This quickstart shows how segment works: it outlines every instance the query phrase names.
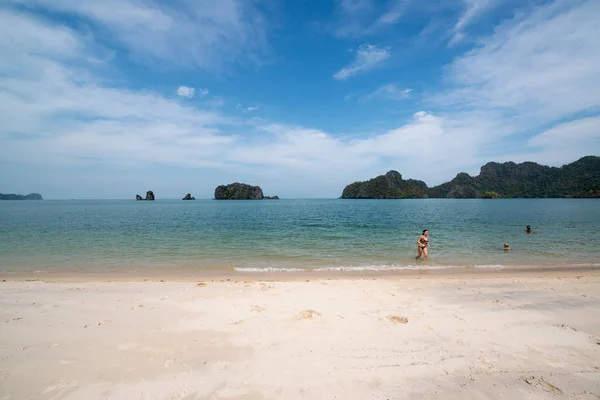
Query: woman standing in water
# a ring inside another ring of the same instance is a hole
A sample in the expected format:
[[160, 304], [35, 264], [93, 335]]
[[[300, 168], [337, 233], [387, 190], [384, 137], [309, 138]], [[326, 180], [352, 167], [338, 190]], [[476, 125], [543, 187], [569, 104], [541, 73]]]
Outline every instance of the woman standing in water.
[[427, 247], [429, 246], [428, 239], [428, 230], [423, 230], [423, 231], [422, 235], [418, 238], [417, 242], [418, 244], [418, 255], [414, 258], [417, 260], [420, 258], [423, 253], [424, 257], [423, 261], [427, 261], [428, 256], [428, 252]]

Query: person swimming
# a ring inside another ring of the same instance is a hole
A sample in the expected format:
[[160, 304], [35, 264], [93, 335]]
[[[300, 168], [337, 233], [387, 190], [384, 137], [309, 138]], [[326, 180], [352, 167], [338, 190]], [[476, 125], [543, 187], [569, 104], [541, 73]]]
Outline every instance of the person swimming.
[[424, 257], [423, 261], [427, 261], [428, 256], [428, 252], [427, 247], [429, 246], [428, 237], [428, 230], [423, 230], [423, 232], [421, 236], [417, 239], [418, 249], [418, 254], [415, 258], [417, 261], [421, 256], [423, 253]]
[[532, 231], [531, 227], [528, 225], [527, 225], [525, 229], [526, 234], [527, 233], [531, 233]]
[[504, 243], [503, 248], [505, 251], [510, 250], [509, 244], [508, 243]]

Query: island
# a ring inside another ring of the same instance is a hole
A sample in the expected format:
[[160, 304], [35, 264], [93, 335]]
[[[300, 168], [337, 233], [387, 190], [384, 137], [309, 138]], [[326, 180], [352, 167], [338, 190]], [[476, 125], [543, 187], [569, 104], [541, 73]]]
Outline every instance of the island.
[[480, 174], [474, 177], [464, 172], [460, 172], [451, 181], [429, 188], [424, 182], [410, 179], [405, 181], [396, 170], [363, 182], [354, 182], [345, 187], [340, 198], [349, 199], [395, 199], [418, 198], [482, 198], [486, 199], [509, 198], [600, 198], [600, 156], [587, 156], [561, 167], [552, 167], [530, 162], [519, 163], [509, 162], [502, 163], [490, 162], [480, 168]]
[[146, 192], [146, 196], [147, 197], [143, 198], [139, 195], [136, 195], [136, 200], [140, 201], [141, 200], [151, 201], [155, 200], [155, 197], [153, 191], [148, 191]]
[[181, 199], [184, 200], [196, 200], [195, 197], [194, 197], [189, 193], [187, 193], [184, 198]]
[[345, 187], [342, 194], [341, 198], [372, 199], [388, 199], [423, 198], [427, 198], [428, 186], [422, 181], [409, 179], [405, 181], [399, 172], [392, 170], [385, 174], [364, 182], [355, 182]]
[[221, 185], [216, 188], [214, 194], [214, 199], [217, 200], [278, 200], [279, 196], [264, 196], [262, 189], [258, 186], [253, 186], [243, 183], [234, 182], [228, 185]]
[[14, 194], [6, 194], [0, 193], [0, 200], [43, 200], [42, 196], [40, 194], [36, 193], [31, 193], [26, 195]]

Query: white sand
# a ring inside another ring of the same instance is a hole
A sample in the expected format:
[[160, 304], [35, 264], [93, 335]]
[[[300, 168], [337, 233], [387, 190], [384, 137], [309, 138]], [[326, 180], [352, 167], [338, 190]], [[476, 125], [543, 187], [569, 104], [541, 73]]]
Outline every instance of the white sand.
[[457, 399], [600, 399], [600, 272], [503, 276], [466, 276], [408, 277], [377, 279], [328, 279], [264, 282], [239, 280], [192, 282], [0, 282], [0, 399], [409, 399], [416, 398]]

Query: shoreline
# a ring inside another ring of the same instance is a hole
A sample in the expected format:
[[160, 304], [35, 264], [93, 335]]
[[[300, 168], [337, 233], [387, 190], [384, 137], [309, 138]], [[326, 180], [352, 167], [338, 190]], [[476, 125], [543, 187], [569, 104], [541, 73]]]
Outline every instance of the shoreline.
[[381, 270], [292, 270], [279, 271], [267, 270], [263, 272], [258, 270], [246, 271], [237, 271], [229, 269], [165, 269], [129, 270], [117, 271], [113, 269], [105, 271], [45, 271], [41, 270], [31, 271], [0, 271], [0, 282], [18, 282], [31, 281], [54, 282], [132, 282], [155, 281], [190, 282], [201, 280], [223, 281], [230, 280], [271, 281], [300, 281], [310, 279], [344, 280], [349, 279], [381, 279], [420, 278], [426, 277], [437, 278], [468, 277], [472, 279], [479, 278], [507, 277], [516, 276], [563, 275], [567, 276], [581, 274], [600, 275], [600, 265], [579, 265], [499, 267], [480, 268], [476, 267], [416, 268]]

